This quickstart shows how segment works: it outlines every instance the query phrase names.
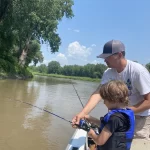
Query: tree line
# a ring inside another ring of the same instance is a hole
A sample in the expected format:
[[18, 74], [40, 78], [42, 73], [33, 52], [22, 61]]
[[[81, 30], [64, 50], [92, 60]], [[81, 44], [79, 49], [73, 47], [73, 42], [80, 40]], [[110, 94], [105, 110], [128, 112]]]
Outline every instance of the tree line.
[[35, 67], [37, 66], [31, 66], [29, 67], [32, 71], [41, 73], [54, 74], [59, 74], [69, 76], [77, 76], [84, 77], [97, 78], [101, 78], [103, 73], [107, 68], [107, 66], [103, 64], [88, 64], [83, 66], [75, 65], [66, 65], [62, 67], [61, 67], [59, 62], [55, 61], [50, 61], [52, 62], [49, 62], [47, 66], [44, 64], [40, 64], [42, 65]]
[[[59, 62], [55, 61], [52, 61], [47, 64], [49, 65], [42, 64], [39, 66], [34, 66], [36, 65], [29, 66], [30, 70], [34, 72], [37, 72], [47, 74], [59, 74], [69, 76], [75, 76], [84, 77], [97, 78], [101, 78], [104, 72], [107, 68], [107, 66], [103, 64], [88, 64], [83, 66], [75, 65], [66, 65], [62, 67], [61, 66]], [[145, 67], [147, 68], [150, 73], [150, 63], [147, 63]]]
[[40, 44], [43, 43], [50, 45], [51, 53], [59, 52], [58, 51], [61, 43], [61, 39], [57, 31], [58, 26], [59, 22], [63, 17], [70, 18], [74, 17], [72, 9], [73, 4], [73, 0], [4, 0], [0, 2], [0, 53], [1, 51], [0, 60], [0, 72], [9, 72], [7, 73], [17, 72], [21, 71], [21, 68], [25, 70], [32, 61], [35, 65], [39, 62], [42, 62], [44, 58], [40, 49]]

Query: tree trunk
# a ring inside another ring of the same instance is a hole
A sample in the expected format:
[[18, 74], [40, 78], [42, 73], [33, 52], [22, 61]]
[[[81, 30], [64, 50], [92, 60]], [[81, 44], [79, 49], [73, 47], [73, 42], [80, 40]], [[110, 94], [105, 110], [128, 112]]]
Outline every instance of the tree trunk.
[[29, 41], [28, 39], [25, 45], [25, 48], [23, 49], [21, 54], [19, 58], [19, 63], [23, 68], [24, 64], [25, 66], [27, 54], [29, 47]]
[[25, 49], [23, 49], [21, 55], [19, 59], [19, 64], [22, 66], [24, 66], [26, 61], [27, 53]]

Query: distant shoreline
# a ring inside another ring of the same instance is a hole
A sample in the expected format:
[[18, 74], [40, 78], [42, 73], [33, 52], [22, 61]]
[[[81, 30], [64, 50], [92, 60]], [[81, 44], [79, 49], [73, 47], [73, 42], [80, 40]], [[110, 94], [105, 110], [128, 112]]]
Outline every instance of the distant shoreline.
[[[96, 78], [83, 77], [73, 76], [68, 76], [56, 74], [47, 74], [35, 72], [32, 72], [33, 77], [34, 75], [45, 76], [49, 77], [62, 78], [68, 79], [79, 80], [87, 81], [94, 82], [100, 82], [100, 79]], [[31, 78], [32, 78], [32, 76], [28, 77], [23, 76], [19, 75], [9, 75], [4, 73], [0, 73], [0, 79], [14, 79], [25, 80]]]
[[83, 77], [71, 76], [67, 76], [55, 74], [46, 74], [42, 73], [32, 72], [33, 75], [46, 76], [50, 77], [63, 78], [77, 80], [89, 81], [94, 82], [100, 82], [100, 79], [96, 78]]

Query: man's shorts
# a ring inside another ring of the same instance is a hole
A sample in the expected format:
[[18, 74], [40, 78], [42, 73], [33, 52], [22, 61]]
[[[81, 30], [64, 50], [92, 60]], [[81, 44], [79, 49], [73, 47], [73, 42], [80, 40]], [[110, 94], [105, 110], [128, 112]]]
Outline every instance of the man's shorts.
[[134, 138], [137, 139], [143, 139], [150, 140], [150, 116], [135, 116], [135, 133]]

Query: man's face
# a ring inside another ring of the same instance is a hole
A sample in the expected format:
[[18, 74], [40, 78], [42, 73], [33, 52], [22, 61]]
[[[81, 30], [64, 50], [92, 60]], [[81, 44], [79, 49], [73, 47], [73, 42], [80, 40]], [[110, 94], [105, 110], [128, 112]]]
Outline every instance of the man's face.
[[106, 58], [104, 60], [109, 68], [115, 68], [118, 61], [118, 53], [114, 54], [110, 56], [109, 56]]

